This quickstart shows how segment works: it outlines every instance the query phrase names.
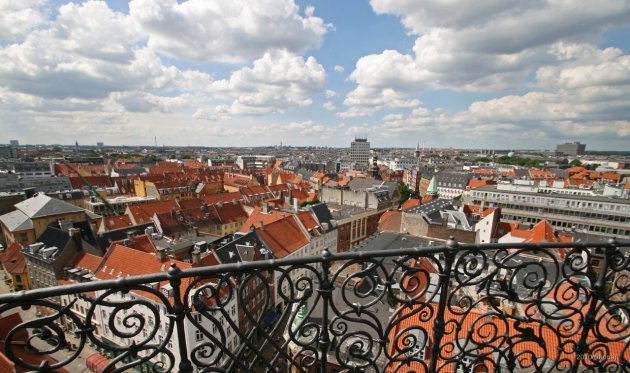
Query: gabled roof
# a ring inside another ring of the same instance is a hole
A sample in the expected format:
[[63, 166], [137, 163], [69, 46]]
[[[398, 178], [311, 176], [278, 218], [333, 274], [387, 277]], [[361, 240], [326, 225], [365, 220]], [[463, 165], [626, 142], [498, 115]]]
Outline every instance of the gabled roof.
[[[167, 258], [167, 260], [161, 263], [155, 255], [116, 244], [108, 251], [95, 274], [97, 278], [105, 280], [114, 279], [123, 277], [149, 274], [168, 271], [171, 264], [175, 264], [180, 270], [192, 268], [191, 264]], [[195, 278], [182, 278], [180, 289], [183, 295], [186, 288]], [[142, 292], [138, 294], [153, 300], [158, 300], [156, 296], [146, 292]], [[168, 285], [168, 281], [164, 281], [159, 284], [162, 287]]]
[[20, 210], [27, 216], [32, 219], [46, 216], [59, 215], [78, 212], [84, 212], [85, 210], [76, 206], [54, 198], [52, 198], [42, 193], [21, 202], [15, 205], [16, 209]]
[[308, 244], [309, 240], [293, 217], [279, 220], [264, 226], [264, 229], [260, 229], [256, 228], [256, 232], [271, 251], [276, 258], [283, 258]]
[[95, 273], [102, 262], [103, 258], [98, 256], [83, 252], [78, 253], [71, 264], [76, 267], [88, 270], [93, 273]]
[[542, 220], [530, 229], [511, 229], [510, 233], [512, 237], [522, 239], [522, 242], [529, 243], [552, 242], [573, 242], [573, 237], [565, 234], [559, 233], [556, 235], [553, 227], [545, 220]]
[[0, 216], [0, 220], [7, 228], [10, 232], [14, 232], [26, 230], [33, 229], [33, 224], [31, 219], [25, 214], [18, 210], [16, 210]]
[[220, 221], [223, 224], [233, 223], [235, 222], [244, 221], [249, 217], [240, 203], [232, 204], [234, 203], [228, 203], [220, 205], [214, 205], [210, 207], [211, 211], [214, 211], [215, 215]]
[[379, 220], [378, 230], [381, 232], [385, 231], [394, 232], [400, 232], [401, 228], [401, 221], [402, 215], [401, 211], [395, 210], [389, 210], [384, 212], [381, 216]]

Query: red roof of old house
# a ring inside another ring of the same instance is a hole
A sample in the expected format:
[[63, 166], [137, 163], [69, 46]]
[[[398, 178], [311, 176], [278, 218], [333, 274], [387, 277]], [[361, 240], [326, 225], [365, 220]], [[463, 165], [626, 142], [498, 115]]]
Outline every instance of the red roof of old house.
[[107, 216], [103, 218], [104, 224], [107, 231], [128, 227], [134, 225], [131, 220], [129, 216], [125, 215], [118, 216]]
[[6, 248], [4, 252], [0, 253], [0, 261], [5, 271], [9, 273], [16, 274], [23, 274], [27, 272], [25, 258], [21, 250], [22, 248], [19, 243], [13, 243]]
[[[110, 176], [84, 176], [84, 178], [91, 186], [95, 187], [99, 186], [108, 187], [112, 187], [113, 185]], [[70, 182], [73, 189], [83, 189], [86, 184], [80, 177], [76, 176], [77, 177], [69, 177]]]
[[151, 222], [154, 214], [159, 214], [172, 211], [173, 210], [178, 210], [180, 209], [175, 200], [165, 200], [163, 201], [157, 201], [146, 203], [139, 205], [132, 205], [128, 206], [128, 210], [136, 224], [142, 224]]
[[94, 273], [96, 272], [103, 259], [103, 258], [89, 253], [81, 252], [76, 255], [72, 262], [72, 264], [76, 267], [88, 270]]
[[231, 202], [235, 200], [238, 201], [242, 201], [244, 198], [240, 192], [232, 192], [228, 193], [211, 194], [202, 196], [201, 199], [204, 203], [206, 203], [210, 205], [220, 203], [227, 203]]
[[263, 230], [258, 227], [255, 229], [262, 240], [263, 240], [276, 258], [283, 258], [308, 244], [309, 240], [293, 217], [289, 217], [264, 225]]
[[495, 208], [487, 208], [481, 212], [480, 216], [481, 218], [485, 218], [486, 217], [492, 213], [497, 209]]
[[258, 206], [256, 206], [248, 218], [243, 224], [239, 231], [245, 233], [249, 231], [250, 227], [255, 226], [253, 227], [258, 228], [261, 222], [265, 225], [267, 225], [271, 223], [284, 218], [288, 213], [274, 210], [271, 210], [267, 213], [263, 213], [261, 208]]
[[557, 238], [554, 229], [546, 220], [542, 220], [532, 227], [534, 228], [528, 229], [512, 228], [510, 232], [512, 236], [522, 238], [524, 243], [554, 242], [573, 242], [573, 236], [562, 233], [558, 233]]
[[[137, 235], [129, 242], [125, 244], [125, 246], [136, 250], [151, 254], [156, 254], [156, 248], [151, 238], [145, 234]], [[120, 240], [118, 241], [114, 241], [115, 244], [121, 244], [126, 240]]]
[[401, 228], [401, 224], [402, 212], [397, 210], [389, 210], [384, 212], [381, 216], [379, 220], [378, 227], [378, 231], [382, 232], [386, 231], [393, 232], [400, 232]]
[[225, 224], [239, 222], [244, 222], [247, 220], [248, 216], [241, 203], [237, 202], [236, 204], [232, 203], [226, 203], [220, 205], [216, 204], [209, 207], [213, 213], [219, 220], [221, 224]]
[[[142, 275], [168, 271], [171, 264], [175, 264], [180, 270], [192, 268], [191, 264], [169, 258], [166, 258], [164, 262], [160, 262], [156, 256], [145, 252], [117, 244], [114, 244], [105, 256], [101, 266], [95, 274], [97, 278], [104, 280], [116, 279], [122, 277]], [[183, 278], [180, 287], [182, 294], [185, 292], [186, 288], [194, 279], [192, 278]], [[138, 294], [155, 301], [162, 302], [154, 295], [147, 292], [138, 292]], [[168, 285], [169, 281], [161, 281], [160, 287]]]
[[468, 183], [467, 187], [471, 189], [473, 189], [488, 185], [495, 185], [497, 184], [495, 180], [480, 180], [470, 179]]
[[190, 209], [192, 208], [201, 209], [202, 205], [203, 205], [204, 201], [199, 198], [192, 198], [194, 199], [182, 200], [178, 201], [178, 204], [181, 209]]
[[203, 168], [204, 166], [205, 165], [201, 162], [194, 160], [184, 160], [183, 163], [184, 166], [188, 168], [194, 169]]
[[404, 211], [417, 206], [421, 205], [421, 201], [419, 199], [415, 198], [410, 198], [403, 203], [400, 208], [401, 211]]
[[307, 211], [301, 211], [296, 214], [297, 218], [299, 219], [302, 224], [312, 236], [320, 236], [321, 234], [319, 228], [321, 228], [315, 218], [314, 218], [313, 214]]
[[[561, 346], [576, 344], [580, 338], [581, 333], [557, 333], [559, 324], [550, 319], [543, 324], [550, 324], [544, 327], [538, 322], [520, 322], [510, 317], [497, 317], [496, 311], [491, 308], [489, 312], [467, 311], [451, 306], [445, 308], [444, 318], [453, 326], [447, 329], [440, 342], [441, 347], [456, 344], [462, 340], [473, 355], [482, 356], [487, 355], [492, 358], [493, 352], [496, 348], [501, 348], [507, 337], [520, 341], [510, 346], [518, 360], [517, 366], [531, 364], [531, 355], [545, 357], [551, 361], [574, 361], [576, 352], [567, 350]], [[409, 345], [404, 344], [411, 329], [423, 330], [432, 335], [432, 330], [439, 312], [436, 303], [401, 308], [401, 312], [395, 317], [396, 326], [388, 336], [391, 341], [389, 351], [392, 355], [400, 354], [400, 350], [408, 349]], [[570, 310], [577, 309], [580, 311], [567, 319], [573, 320], [571, 325], [578, 327], [584, 318], [588, 307], [579, 303], [580, 297], [568, 285], [559, 287], [568, 292], [560, 297], [568, 303]], [[438, 371], [443, 372], [455, 372], [458, 350], [442, 348], [437, 363]], [[626, 360], [630, 358], [630, 349], [625, 348], [625, 341], [605, 342], [607, 356], [619, 359], [622, 355]], [[423, 365], [412, 360], [408, 363], [394, 363], [388, 371], [424, 371]], [[486, 343], [492, 345], [487, 347], [475, 346], [469, 342], [475, 336], [495, 336]], [[425, 364], [429, 364], [432, 338], [427, 340]], [[485, 365], [484, 371], [492, 371], [493, 367], [488, 361], [480, 359], [479, 364]], [[609, 320], [600, 322], [607, 326], [612, 320], [612, 315], [602, 313], [598, 320], [602, 317]], [[596, 338], [590, 332], [587, 338], [587, 345], [594, 345]], [[524, 330], [533, 333], [532, 337], [524, 337]], [[605, 331], [603, 337], [613, 337], [609, 331]], [[452, 361], [447, 366], [444, 357]]]
[[551, 179], [555, 178], [555, 175], [551, 172], [547, 170], [543, 170], [531, 169], [529, 171], [529, 176], [533, 179]]

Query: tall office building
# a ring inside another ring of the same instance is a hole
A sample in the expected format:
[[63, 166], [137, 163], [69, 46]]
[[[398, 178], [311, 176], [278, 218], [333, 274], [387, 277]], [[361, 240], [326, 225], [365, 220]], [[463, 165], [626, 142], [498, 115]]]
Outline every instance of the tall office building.
[[572, 156], [583, 155], [585, 154], [585, 149], [586, 145], [579, 142], [575, 142], [571, 143], [558, 144], [556, 147], [556, 153], [566, 155]]
[[367, 138], [361, 138], [357, 137], [351, 144], [350, 151], [350, 160], [355, 163], [356, 167], [364, 169], [368, 167], [370, 158], [370, 144], [367, 140]]

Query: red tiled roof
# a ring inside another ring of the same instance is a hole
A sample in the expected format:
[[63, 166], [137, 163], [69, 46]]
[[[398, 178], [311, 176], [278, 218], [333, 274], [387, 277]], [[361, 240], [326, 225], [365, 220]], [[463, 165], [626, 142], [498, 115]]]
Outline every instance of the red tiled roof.
[[[84, 179], [91, 185], [95, 187], [99, 186], [112, 187], [113, 185], [109, 176], [84, 176]], [[75, 189], [83, 189], [86, 184], [81, 178], [77, 176], [78, 177], [69, 177], [71, 185]]]
[[22, 248], [19, 243], [13, 243], [6, 248], [4, 252], [0, 253], [0, 261], [5, 270], [9, 273], [16, 274], [23, 274], [27, 272], [27, 268], [24, 255], [21, 250]]
[[282, 258], [292, 253], [308, 244], [309, 240], [293, 217], [279, 220], [271, 223], [264, 226], [264, 229], [256, 228], [257, 233], [266, 244], [276, 258]]
[[[114, 244], [105, 256], [101, 266], [95, 274], [97, 278], [104, 280], [116, 279], [122, 277], [142, 275], [168, 271], [170, 265], [174, 264], [182, 270], [192, 268], [191, 264], [167, 258], [164, 262], [160, 262], [155, 255], [117, 244]], [[194, 279], [192, 278], [183, 278], [180, 287], [182, 294], [185, 292], [186, 288]], [[141, 292], [140, 295], [158, 302], [159, 300], [155, 295], [145, 292]], [[167, 285], [169, 281], [161, 281], [160, 287]]]
[[82, 252], [77, 254], [72, 262], [72, 264], [76, 267], [88, 270], [94, 273], [98, 270], [97, 269], [103, 260], [103, 258], [89, 253]]
[[248, 218], [243, 224], [239, 232], [247, 233], [252, 225], [257, 229], [262, 221], [264, 226], [271, 223], [284, 218], [287, 213], [272, 210], [267, 213], [263, 213], [260, 207], [256, 206]]
[[541, 220], [531, 229], [526, 230], [517, 228], [511, 230], [512, 236], [522, 238], [525, 243], [554, 242], [573, 242], [573, 237], [559, 232], [557, 238], [554, 234], [554, 228], [545, 220]]
[[421, 201], [419, 199], [415, 198], [411, 198], [407, 200], [401, 205], [400, 210], [404, 211], [417, 206], [421, 205]]
[[165, 200], [163, 201], [157, 201], [146, 203], [139, 205], [132, 205], [128, 206], [129, 211], [133, 217], [136, 224], [141, 224], [150, 222], [154, 214], [158, 214], [180, 209], [175, 200]]
[[241, 193], [237, 192], [232, 192], [228, 193], [213, 194], [205, 195], [201, 197], [202, 201], [210, 205], [220, 203], [226, 203], [230, 202], [234, 200], [238, 201], [242, 201], [244, 199]]
[[401, 228], [401, 224], [402, 212], [397, 210], [388, 210], [383, 213], [380, 218], [378, 226], [378, 230], [381, 232], [385, 231], [396, 232], [400, 232]]
[[297, 213], [297, 217], [305, 228], [314, 236], [320, 236], [321, 234], [318, 229], [319, 225], [315, 219], [312, 213], [308, 211], [302, 211]]
[[470, 179], [467, 186], [471, 189], [473, 189], [488, 185], [496, 185], [496, 181], [494, 180], [480, 180]]
[[105, 229], [108, 231], [128, 227], [134, 225], [131, 220], [129, 216], [125, 215], [121, 215], [119, 216], [107, 216], [103, 218], [104, 220]]
[[245, 222], [249, 217], [240, 203], [232, 204], [234, 203], [226, 203], [221, 205], [215, 204], [210, 207], [214, 214], [220, 221], [223, 225], [224, 224], [239, 222]]
[[[138, 235], [132, 238], [131, 243], [126, 244], [127, 247], [140, 251], [151, 254], [156, 254], [156, 248], [151, 238], [145, 234], [141, 234], [143, 235]], [[117, 241], [113, 242], [117, 244], [122, 244], [124, 240]]]

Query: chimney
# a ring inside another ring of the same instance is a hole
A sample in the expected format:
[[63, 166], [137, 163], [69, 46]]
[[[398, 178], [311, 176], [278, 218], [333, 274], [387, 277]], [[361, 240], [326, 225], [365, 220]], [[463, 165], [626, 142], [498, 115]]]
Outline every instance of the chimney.
[[35, 194], [35, 188], [24, 188], [23, 191], [25, 194], [25, 199], [28, 199], [34, 196]]
[[193, 251], [192, 252], [192, 262], [193, 264], [197, 264], [200, 262], [201, 256], [200, 258], [201, 253], [198, 247], [195, 247]]
[[269, 212], [269, 207], [267, 202], [263, 202], [262, 205], [261, 212], [266, 214], [267, 213]]
[[264, 230], [264, 225], [263, 221], [259, 221], [259, 228], [260, 230]]
[[164, 261], [165, 257], [165, 249], [161, 247], [157, 247], [156, 250], [156, 254], [157, 258], [160, 262]]
[[297, 212], [299, 207], [298, 204], [298, 200], [297, 198], [293, 198], [293, 208], [295, 212]]
[[136, 232], [132, 230], [124, 232], [126, 233], [126, 235], [127, 239], [131, 241], [132, 242], [134, 241], [135, 233]]
[[78, 228], [68, 228], [68, 233], [70, 237], [74, 242], [76, 246], [77, 251], [79, 252], [83, 251], [81, 235], [80, 234], [80, 229]]

